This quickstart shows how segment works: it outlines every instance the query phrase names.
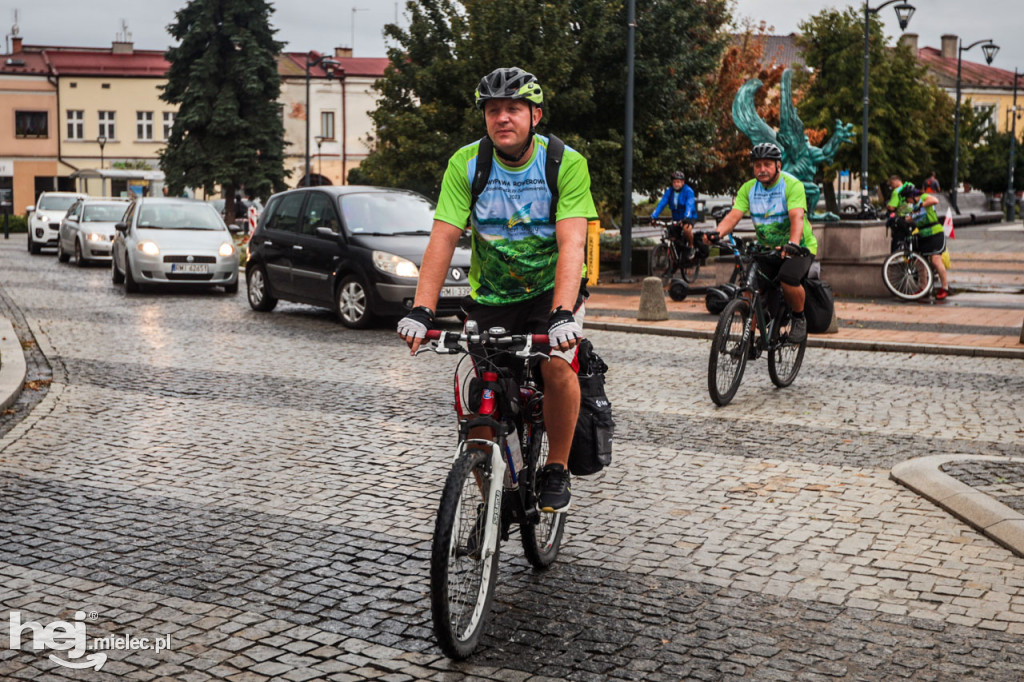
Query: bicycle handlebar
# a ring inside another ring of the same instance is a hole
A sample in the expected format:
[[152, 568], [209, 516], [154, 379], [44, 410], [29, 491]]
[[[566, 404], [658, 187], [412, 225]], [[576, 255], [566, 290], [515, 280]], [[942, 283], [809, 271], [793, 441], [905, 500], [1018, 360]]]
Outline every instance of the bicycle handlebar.
[[510, 334], [502, 330], [497, 334], [493, 334], [491, 330], [487, 330], [473, 334], [462, 332], [449, 332], [438, 330], [426, 330], [426, 341], [440, 341], [441, 347], [451, 349], [461, 348], [460, 344], [469, 344], [498, 349], [510, 349], [528, 351], [537, 346], [549, 346], [548, 334]]

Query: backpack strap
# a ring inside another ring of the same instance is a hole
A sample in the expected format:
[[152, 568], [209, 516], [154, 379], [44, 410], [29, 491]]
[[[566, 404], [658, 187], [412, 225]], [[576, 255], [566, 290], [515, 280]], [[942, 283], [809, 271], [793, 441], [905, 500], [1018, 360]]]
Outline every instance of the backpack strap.
[[486, 134], [479, 142], [477, 160], [475, 172], [471, 185], [471, 197], [470, 211], [471, 213], [478, 198], [485, 189], [490, 176], [493, 162], [493, 142]]
[[555, 225], [559, 197], [558, 182], [558, 177], [564, 153], [565, 145], [561, 139], [552, 134], [548, 136], [547, 157], [545, 168], [545, 180], [551, 194], [550, 215], [550, 224]]

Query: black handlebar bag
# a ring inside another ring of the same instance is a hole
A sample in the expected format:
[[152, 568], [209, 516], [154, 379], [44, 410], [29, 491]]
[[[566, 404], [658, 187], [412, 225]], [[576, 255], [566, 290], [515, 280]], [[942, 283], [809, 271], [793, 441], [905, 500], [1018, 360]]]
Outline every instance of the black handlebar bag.
[[594, 474], [611, 464], [613, 435], [615, 426], [610, 402], [605, 391], [605, 374], [608, 367], [595, 352], [589, 339], [583, 339], [580, 344], [578, 354], [580, 369], [578, 377], [581, 391], [581, 404], [569, 458], [569, 470], [572, 475], [582, 476]]

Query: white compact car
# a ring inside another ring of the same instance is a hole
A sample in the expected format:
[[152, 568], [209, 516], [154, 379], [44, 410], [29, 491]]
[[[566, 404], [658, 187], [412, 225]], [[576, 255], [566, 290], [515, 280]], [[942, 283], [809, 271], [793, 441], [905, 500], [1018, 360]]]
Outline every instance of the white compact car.
[[122, 219], [128, 206], [128, 199], [104, 199], [87, 197], [73, 204], [60, 224], [57, 247], [57, 259], [63, 263], [69, 261], [73, 252], [77, 266], [83, 267], [93, 261], [109, 261], [111, 256], [111, 247], [116, 232], [115, 225]]
[[68, 209], [79, 199], [85, 198], [85, 194], [68, 192], [43, 192], [39, 196], [35, 205], [26, 207], [29, 215], [27, 246], [29, 252], [36, 255], [45, 247], [53, 247], [57, 245], [58, 233], [61, 222]]
[[125, 285], [126, 293], [136, 293], [144, 285], [222, 286], [228, 294], [235, 294], [238, 289], [239, 253], [224, 222], [213, 208], [204, 202], [187, 199], [145, 197], [132, 200], [122, 221], [117, 224], [112, 250], [112, 282]]

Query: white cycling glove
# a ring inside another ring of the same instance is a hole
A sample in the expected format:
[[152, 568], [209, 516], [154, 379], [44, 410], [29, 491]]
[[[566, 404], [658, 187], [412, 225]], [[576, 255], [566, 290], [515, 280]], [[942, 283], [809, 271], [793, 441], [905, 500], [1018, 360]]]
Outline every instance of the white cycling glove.
[[435, 328], [433, 311], [425, 306], [418, 306], [412, 310], [404, 317], [399, 322], [397, 328], [398, 334], [403, 337], [410, 337], [418, 339], [424, 339], [428, 330]]
[[557, 347], [563, 343], [575, 339], [579, 339], [583, 337], [583, 331], [579, 324], [576, 320], [571, 311], [564, 310], [560, 307], [552, 311], [549, 321], [548, 339], [549, 345], [553, 348]]

